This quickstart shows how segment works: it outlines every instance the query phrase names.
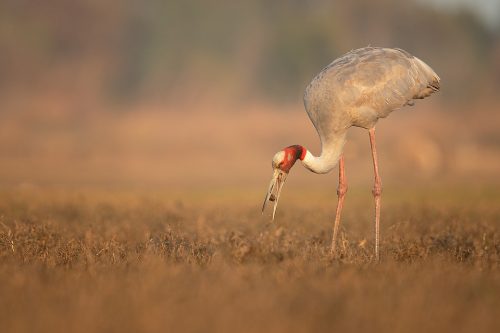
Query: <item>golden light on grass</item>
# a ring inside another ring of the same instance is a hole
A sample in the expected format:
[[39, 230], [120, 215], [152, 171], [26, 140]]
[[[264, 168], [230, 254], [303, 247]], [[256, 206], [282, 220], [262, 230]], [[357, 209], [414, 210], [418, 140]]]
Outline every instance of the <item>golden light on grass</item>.
[[102, 331], [195, 332], [254, 332], [361, 331], [447, 332], [476, 330], [497, 331], [496, 309], [500, 306], [496, 291], [500, 288], [500, 243], [498, 191], [476, 192], [469, 203], [462, 200], [458, 191], [448, 193], [448, 202], [437, 192], [421, 202], [419, 194], [387, 195], [381, 247], [382, 263], [374, 264], [373, 241], [367, 231], [371, 221], [359, 207], [364, 207], [370, 198], [369, 192], [364, 199], [354, 193], [346, 207], [345, 223], [340, 236], [339, 256], [333, 259], [329, 253], [333, 207], [326, 205], [319, 207], [288, 207], [273, 225], [261, 216], [258, 205], [239, 203], [229, 214], [224, 203], [195, 204], [183, 203], [155, 193], [88, 191], [37, 191], [23, 189], [1, 193], [0, 199], [0, 293], [2, 297], [0, 319], [4, 332], [98, 332]]

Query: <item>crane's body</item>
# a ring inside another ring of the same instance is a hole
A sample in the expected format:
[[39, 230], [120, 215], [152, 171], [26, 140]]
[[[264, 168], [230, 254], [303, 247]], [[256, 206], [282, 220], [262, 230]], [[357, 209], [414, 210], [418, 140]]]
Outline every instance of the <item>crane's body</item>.
[[381, 186], [376, 157], [374, 129], [378, 119], [386, 117], [393, 111], [407, 105], [413, 105], [413, 100], [425, 98], [440, 88], [438, 75], [423, 61], [400, 49], [368, 47], [352, 51], [335, 60], [321, 71], [306, 88], [304, 95], [304, 105], [309, 117], [317, 130], [321, 143], [321, 155], [316, 157], [300, 145], [290, 146], [279, 152], [273, 157], [273, 166], [275, 173], [263, 205], [269, 200], [275, 201], [275, 210], [282, 186], [289, 171], [297, 159], [301, 160], [306, 168], [316, 173], [328, 173], [340, 162], [339, 183], [339, 201], [332, 245], [332, 252], [335, 248], [335, 241], [344, 196], [347, 189], [342, 155], [348, 128], [355, 126], [369, 129], [374, 161], [375, 181], [374, 194], [376, 201], [376, 254], [378, 259], [378, 221]]
[[374, 127], [378, 119], [386, 117], [393, 111], [406, 105], [411, 104], [413, 99], [424, 98], [439, 89], [439, 77], [431, 68], [419, 59], [402, 50], [394, 49], [368, 47], [352, 51], [334, 61], [320, 72], [311, 82], [306, 89], [304, 95], [304, 102], [305, 108], [320, 137], [324, 158], [322, 167], [317, 169], [317, 173], [326, 173], [335, 167], [342, 152], [346, 131], [349, 127], [354, 126], [370, 129]]

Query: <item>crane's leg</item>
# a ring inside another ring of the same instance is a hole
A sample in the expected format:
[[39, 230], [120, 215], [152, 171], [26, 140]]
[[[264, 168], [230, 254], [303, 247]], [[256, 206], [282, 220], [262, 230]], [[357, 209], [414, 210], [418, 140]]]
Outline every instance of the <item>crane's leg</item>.
[[334, 254], [336, 249], [336, 241], [338, 234], [340, 223], [340, 219], [341, 213], [343, 206], [344, 198], [347, 191], [347, 183], [345, 175], [344, 162], [344, 157], [342, 153], [339, 163], [339, 182], [337, 190], [338, 198], [335, 221], [334, 225], [332, 241], [331, 248], [331, 254]]
[[382, 188], [381, 180], [379, 175], [378, 166], [378, 161], [376, 148], [375, 135], [375, 128], [371, 128], [369, 131], [370, 142], [371, 146], [374, 167], [375, 181], [374, 186], [372, 191], [375, 201], [375, 252], [376, 260], [379, 261], [379, 252], [380, 216], [380, 203]]

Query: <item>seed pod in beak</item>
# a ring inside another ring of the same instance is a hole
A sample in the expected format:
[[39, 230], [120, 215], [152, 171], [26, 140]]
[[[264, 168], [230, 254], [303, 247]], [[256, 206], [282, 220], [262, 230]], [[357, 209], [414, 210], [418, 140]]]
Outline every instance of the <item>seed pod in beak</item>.
[[272, 220], [274, 220], [275, 215], [278, 203], [282, 188], [286, 180], [288, 173], [285, 172], [275, 167], [274, 173], [269, 186], [265, 199], [263, 203], [262, 212], [263, 213], [265, 208], [268, 201], [274, 202], [273, 214], [272, 215]]

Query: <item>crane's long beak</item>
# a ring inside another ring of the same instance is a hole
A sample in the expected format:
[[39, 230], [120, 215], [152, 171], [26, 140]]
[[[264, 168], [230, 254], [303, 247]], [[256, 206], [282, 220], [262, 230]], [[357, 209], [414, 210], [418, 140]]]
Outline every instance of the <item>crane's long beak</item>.
[[276, 210], [281, 191], [286, 179], [288, 173], [276, 168], [274, 171], [273, 177], [270, 183], [265, 199], [263, 203], [262, 212], [263, 213], [265, 208], [268, 201], [274, 201], [274, 205], [272, 219], [274, 220]]

